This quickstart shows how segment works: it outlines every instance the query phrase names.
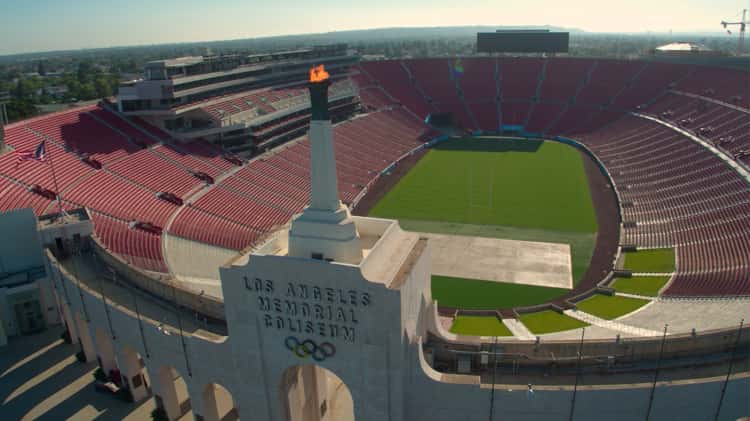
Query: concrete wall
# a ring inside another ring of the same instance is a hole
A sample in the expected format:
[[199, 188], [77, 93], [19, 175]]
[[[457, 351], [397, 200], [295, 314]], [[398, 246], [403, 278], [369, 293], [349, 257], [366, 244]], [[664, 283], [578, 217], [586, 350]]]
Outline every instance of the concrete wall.
[[[428, 297], [418, 294], [420, 280], [408, 279], [401, 291], [368, 282], [355, 266], [272, 256], [253, 256], [249, 265], [223, 269], [229, 337], [218, 337], [199, 331], [182, 338], [176, 330], [155, 320], [138, 319], [132, 310], [108, 303], [112, 329], [108, 324], [104, 304], [99, 294], [82, 285], [80, 294], [70, 294], [69, 312], [82, 314], [84, 302], [90, 318], [85, 327], [94, 338], [98, 329], [113, 337], [112, 344], [119, 362], [126, 347], [140, 353], [151, 376], [154, 393], [167, 396], [166, 385], [159, 384], [157, 373], [166, 368], [173, 368], [185, 379], [193, 412], [200, 415], [206, 413], [201, 395], [207, 385], [218, 382], [230, 392], [242, 419], [275, 421], [284, 419], [282, 402], [284, 374], [288, 368], [309, 362], [334, 372], [351, 391], [356, 420], [422, 420], [489, 419], [490, 389], [472, 376], [446, 375], [432, 370], [422, 356], [420, 340], [412, 331], [421, 331], [426, 311], [417, 299], [426, 302]], [[340, 302], [341, 308], [354, 309], [357, 322], [341, 322], [357, 329], [353, 341], [307, 332], [292, 332], [286, 327], [278, 328], [275, 318], [269, 327], [265, 318], [286, 311], [263, 310], [258, 297], [289, 298], [287, 288], [290, 283], [321, 288], [320, 300], [296, 299], [297, 304], [327, 302], [342, 300], [338, 292], [342, 287], [355, 291], [360, 299], [358, 307]], [[710, 419], [716, 407], [723, 377], [704, 380], [660, 384], [656, 390], [652, 419]], [[495, 419], [531, 420], [568, 418], [572, 393], [569, 387], [537, 387], [533, 398], [528, 398], [525, 386], [503, 386], [495, 391]], [[578, 392], [575, 420], [644, 418], [651, 386], [637, 384], [596, 388], [582, 386]], [[731, 381], [727, 390], [721, 419], [732, 420], [747, 414], [748, 377], [744, 376]], [[326, 340], [336, 346], [336, 354], [321, 361], [296, 356], [284, 346], [285, 338], [297, 335], [300, 340], [311, 339], [320, 344]], [[429, 273], [429, 252], [413, 263], [413, 274]], [[274, 281], [274, 291], [269, 293], [262, 281], [260, 291], [255, 290], [254, 277]], [[79, 288], [63, 268], [60, 274], [68, 289]], [[367, 306], [362, 298], [368, 292]]]
[[7, 211], [0, 215], [0, 232], [2, 236], [0, 243], [0, 276], [29, 270], [34, 268], [43, 267], [44, 263], [41, 244], [37, 229], [37, 223], [33, 211], [29, 208]]
[[173, 279], [162, 277], [155, 277], [128, 264], [107, 249], [98, 241], [93, 241], [95, 253], [103, 263], [115, 269], [119, 277], [140, 289], [169, 301], [173, 301], [182, 306], [214, 320], [222, 320], [224, 316], [224, 303], [217, 298], [209, 296], [202, 296], [194, 291], [185, 288]]

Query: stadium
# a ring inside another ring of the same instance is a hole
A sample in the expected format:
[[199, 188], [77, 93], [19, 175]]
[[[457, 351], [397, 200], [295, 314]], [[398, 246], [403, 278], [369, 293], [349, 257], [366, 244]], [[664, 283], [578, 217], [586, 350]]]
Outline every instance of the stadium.
[[[97, 361], [105, 373], [115, 373], [136, 402], [153, 395], [168, 420], [192, 414], [196, 419], [333, 420], [608, 418], [736, 419], [748, 415], [750, 335], [743, 321], [750, 316], [750, 78], [747, 70], [645, 58], [636, 60], [487, 54], [475, 57], [363, 61], [343, 44], [261, 55], [188, 57], [149, 62], [141, 79], [122, 85], [116, 98], [5, 125], [0, 163], [0, 223], [10, 240], [3, 246], [4, 334], [12, 337], [62, 322], [87, 361]], [[39, 240], [18, 248], [28, 234]]]

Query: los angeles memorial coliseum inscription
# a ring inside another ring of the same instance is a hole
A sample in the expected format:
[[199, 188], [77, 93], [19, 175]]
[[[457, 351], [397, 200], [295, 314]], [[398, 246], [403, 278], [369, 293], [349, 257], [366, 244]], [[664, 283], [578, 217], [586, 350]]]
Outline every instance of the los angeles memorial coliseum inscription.
[[263, 313], [263, 324], [267, 328], [319, 336], [325, 338], [340, 338], [348, 342], [354, 342], [356, 337], [356, 326], [359, 322], [358, 313], [372, 304], [370, 294], [352, 289], [324, 288], [294, 281], [282, 282], [266, 279], [244, 277], [245, 288], [255, 295], [258, 308]]

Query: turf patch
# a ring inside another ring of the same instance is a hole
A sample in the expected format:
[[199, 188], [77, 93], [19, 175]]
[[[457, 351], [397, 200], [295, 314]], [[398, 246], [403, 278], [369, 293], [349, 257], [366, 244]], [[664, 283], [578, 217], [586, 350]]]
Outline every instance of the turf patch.
[[595, 295], [575, 304], [578, 310], [585, 312], [606, 320], [611, 320], [629, 313], [637, 309], [650, 302], [649, 300], [618, 296], [611, 296], [600, 294]]
[[497, 317], [484, 316], [458, 315], [454, 320], [450, 330], [453, 333], [463, 335], [486, 336], [513, 336], [510, 331]]
[[543, 287], [518, 284], [457, 278], [432, 275], [432, 297], [441, 306], [468, 309], [493, 309], [535, 305], [547, 302], [563, 295], [568, 291], [567, 289]]
[[611, 286], [617, 291], [620, 292], [645, 296], [657, 296], [661, 288], [668, 282], [670, 278], [666, 276], [638, 276], [640, 277], [622, 278], [617, 278]]
[[520, 320], [526, 327], [530, 331], [535, 334], [541, 334], [550, 333], [580, 328], [588, 326], [588, 324], [584, 322], [557, 312], [552, 310], [545, 310], [545, 311], [523, 314], [520, 316]]
[[633, 252], [625, 252], [624, 268], [639, 273], [670, 273], [675, 271], [675, 256], [674, 249], [660, 249], [640, 250]]
[[597, 231], [597, 223], [582, 158], [579, 151], [572, 147], [554, 142], [465, 138], [442, 143], [428, 152], [410, 172], [371, 210], [370, 215], [387, 218], [453, 222], [465, 224], [492, 225], [558, 231], [593, 233]]
[[553, 242], [551, 243], [569, 244], [571, 248], [571, 260], [574, 285], [582, 278], [589, 266], [596, 242], [596, 234], [530, 229], [502, 226], [462, 224], [457, 223], [402, 219], [398, 222], [402, 228], [411, 231], [455, 235], [497, 238], [524, 241]]

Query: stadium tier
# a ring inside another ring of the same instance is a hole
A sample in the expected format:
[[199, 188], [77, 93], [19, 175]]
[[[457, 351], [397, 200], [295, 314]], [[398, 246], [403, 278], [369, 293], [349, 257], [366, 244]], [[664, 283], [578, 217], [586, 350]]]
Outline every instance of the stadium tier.
[[[349, 118], [352, 102], [331, 103], [332, 114], [339, 106], [347, 109], [334, 129], [339, 194], [346, 203], [355, 204], [382, 172], [437, 134], [422, 121], [432, 113], [447, 112], [461, 129], [570, 137], [586, 145], [605, 165], [621, 196], [623, 224], [621, 243], [644, 248], [674, 248], [677, 258], [676, 273], [664, 294], [670, 296], [750, 295], [750, 191], [747, 180], [721, 158], [734, 159], [744, 172], [750, 162], [750, 91], [747, 72], [654, 62], [559, 58], [454, 58], [363, 62], [352, 67], [351, 78], [340, 77], [331, 90], [331, 98], [355, 92], [365, 114]], [[0, 155], [0, 211], [30, 206], [38, 216], [55, 211], [54, 194], [60, 194], [66, 207], [85, 206], [91, 211], [98, 239], [110, 250], [142, 270], [169, 272], [161, 244], [166, 234], [236, 251], [252, 245], [306, 207], [309, 193], [309, 140], [304, 136], [309, 122], [307, 91], [290, 85], [199, 99], [176, 108], [199, 110], [217, 121], [250, 117], [253, 142], [270, 145], [268, 151], [247, 162], [239, 161], [220, 146], [199, 138], [177, 141], [175, 133], [134, 116], [127, 117], [103, 105], [80, 108], [15, 123], [6, 128], [6, 143], [14, 150], [28, 150], [45, 141], [48, 160], [18, 163], [14, 152]], [[281, 111], [284, 117], [265, 122], [261, 117]], [[156, 230], [144, 230], [140, 224], [149, 223]], [[716, 148], [716, 154], [696, 140]]]
[[[128, 120], [103, 107], [88, 107], [14, 124], [8, 127], [7, 143], [15, 150], [29, 149], [44, 141], [48, 152], [45, 162], [30, 160], [19, 164], [15, 153], [6, 153], [0, 159], [0, 211], [30, 206], [38, 216], [56, 211], [55, 201], [32, 191], [34, 184], [54, 192], [53, 166], [65, 207], [86, 206], [92, 213], [97, 236], [107, 248], [133, 265], [149, 271], [168, 272], [160, 247], [162, 234], [146, 231], [133, 224], [138, 222], [151, 224], [163, 232], [220, 247], [238, 250], [250, 246], [265, 233], [277, 226], [286, 224], [293, 214], [301, 212], [309, 198], [309, 140], [302, 138], [240, 167], [226, 159], [226, 153], [203, 141], [178, 143], [165, 132], [138, 119]], [[424, 124], [401, 109], [371, 113], [336, 126], [334, 135], [338, 158], [339, 193], [349, 204], [383, 170], [423, 143]], [[170, 193], [185, 203], [181, 205], [160, 198], [158, 193]], [[102, 164], [99, 169], [83, 163], [87, 157]], [[195, 174], [207, 174], [214, 182], [208, 183]]]

